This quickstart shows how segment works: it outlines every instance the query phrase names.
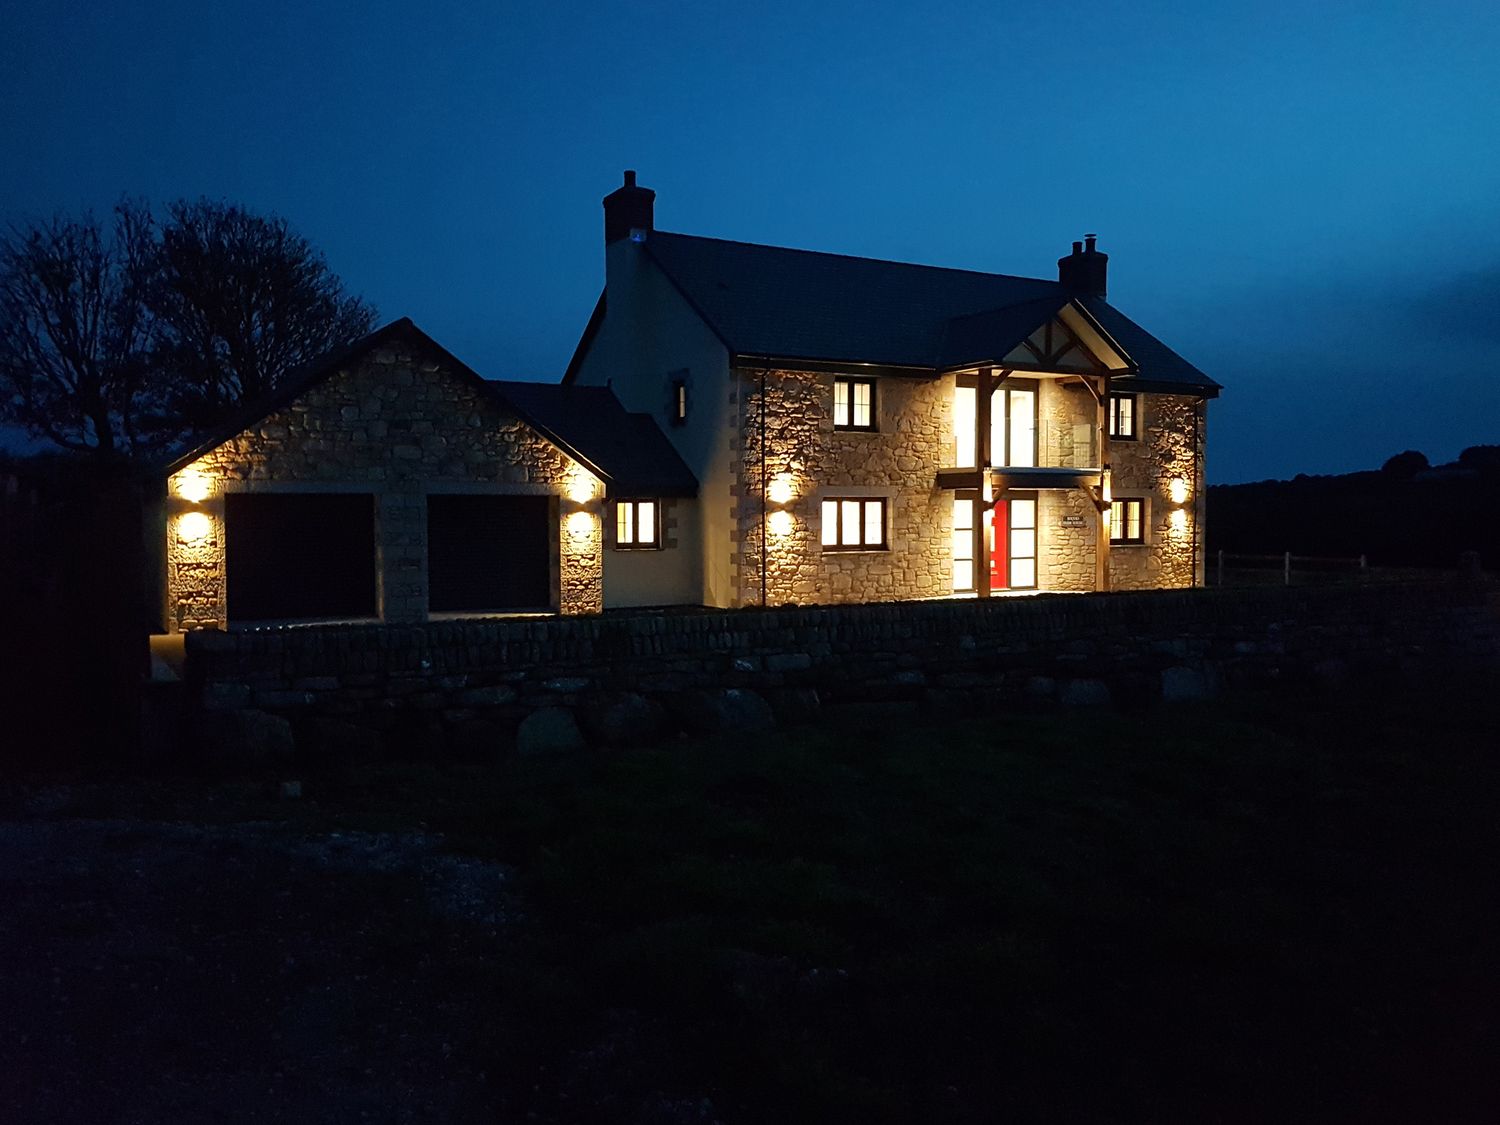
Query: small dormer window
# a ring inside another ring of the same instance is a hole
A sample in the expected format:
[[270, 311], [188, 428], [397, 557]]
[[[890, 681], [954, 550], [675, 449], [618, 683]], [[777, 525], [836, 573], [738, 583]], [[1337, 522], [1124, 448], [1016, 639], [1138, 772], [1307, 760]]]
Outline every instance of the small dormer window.
[[876, 427], [875, 400], [875, 380], [838, 377], [834, 381], [834, 398], [833, 421], [835, 430], [862, 431], [874, 431]]

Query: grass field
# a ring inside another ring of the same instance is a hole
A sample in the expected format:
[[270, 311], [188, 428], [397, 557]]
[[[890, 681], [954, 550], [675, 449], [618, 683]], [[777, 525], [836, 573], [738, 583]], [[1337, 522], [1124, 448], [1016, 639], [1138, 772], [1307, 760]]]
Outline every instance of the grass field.
[[[155, 825], [207, 832], [238, 861], [194, 869], [189, 844], [117, 846], [134, 866], [171, 853], [152, 889], [157, 937], [194, 957], [196, 976], [161, 969], [155, 1010], [181, 1003], [217, 1051], [138, 1043], [110, 1105], [195, 1106], [188, 1095], [146, 1090], [155, 1068], [184, 1087], [235, 1089], [235, 1105], [355, 1121], [371, 1105], [376, 1120], [692, 1121], [1484, 1121], [1500, 1112], [1493, 1081], [1500, 982], [1493, 965], [1500, 834], [1500, 720], [1493, 677], [1236, 697], [1172, 709], [943, 719], [879, 712], [751, 740], [567, 759], [382, 765], [305, 774], [302, 801], [273, 800], [260, 780], [213, 784], [183, 778], [70, 787], [40, 815], [34, 789], [11, 794], [56, 832], [122, 824], [148, 842]], [[131, 908], [48, 874], [44, 864], [21, 889], [33, 908], [0, 932], [11, 1012], [45, 1004], [50, 985], [18, 975], [32, 941], [68, 962], [80, 894], [96, 894], [103, 916]], [[503, 909], [436, 910], [428, 893], [439, 858], [501, 875]], [[356, 857], [307, 869], [287, 841], [403, 839], [427, 840], [420, 864]], [[117, 1015], [39, 1017], [41, 1035], [105, 1040], [128, 1033], [129, 1002]], [[45, 1101], [45, 1053], [15, 1054], [8, 1061], [33, 1070], [11, 1093], [63, 1115], [73, 1105]], [[206, 986], [241, 1016], [220, 1029], [190, 1000]], [[323, 1101], [303, 1087], [337, 1053], [337, 1082]], [[344, 998], [309, 1021], [298, 997], [309, 988]], [[261, 954], [291, 940], [302, 967], [289, 975]], [[87, 935], [88, 958], [114, 958], [108, 933]]]

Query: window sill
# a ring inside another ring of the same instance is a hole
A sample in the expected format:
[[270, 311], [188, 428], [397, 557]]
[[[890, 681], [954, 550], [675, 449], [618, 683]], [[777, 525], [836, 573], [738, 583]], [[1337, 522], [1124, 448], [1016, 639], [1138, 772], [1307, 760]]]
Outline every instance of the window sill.
[[876, 554], [889, 553], [889, 546], [830, 546], [824, 545], [821, 549], [823, 554]]

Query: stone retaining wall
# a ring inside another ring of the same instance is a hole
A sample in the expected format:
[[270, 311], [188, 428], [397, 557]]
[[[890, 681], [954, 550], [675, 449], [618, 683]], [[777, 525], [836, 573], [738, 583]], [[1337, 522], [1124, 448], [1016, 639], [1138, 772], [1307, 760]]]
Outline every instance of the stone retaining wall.
[[1500, 630], [1482, 587], [1449, 579], [1420, 584], [1352, 588], [1194, 590], [694, 613], [306, 628], [237, 633], [198, 631], [185, 638], [189, 696], [203, 716], [269, 712], [318, 737], [349, 737], [355, 730], [437, 745], [504, 743], [537, 711], [578, 724], [597, 742], [648, 741], [679, 728], [702, 731], [811, 717], [824, 707], [907, 700], [945, 709], [978, 709], [1036, 703], [1138, 702], [1209, 695], [1222, 684], [1340, 680], [1445, 659], [1500, 661]]

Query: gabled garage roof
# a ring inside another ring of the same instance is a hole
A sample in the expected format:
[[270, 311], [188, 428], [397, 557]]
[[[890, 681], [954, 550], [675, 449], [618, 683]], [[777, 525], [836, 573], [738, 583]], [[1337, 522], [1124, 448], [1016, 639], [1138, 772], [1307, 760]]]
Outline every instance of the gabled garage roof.
[[698, 492], [696, 479], [650, 415], [628, 413], [609, 388], [486, 380], [416, 326], [409, 318], [400, 318], [364, 337], [327, 354], [286, 377], [271, 394], [243, 407], [221, 427], [160, 470], [167, 477], [284, 407], [374, 349], [403, 340], [438, 356], [457, 378], [470, 382], [481, 394], [520, 419], [603, 479], [611, 495], [693, 496]]

